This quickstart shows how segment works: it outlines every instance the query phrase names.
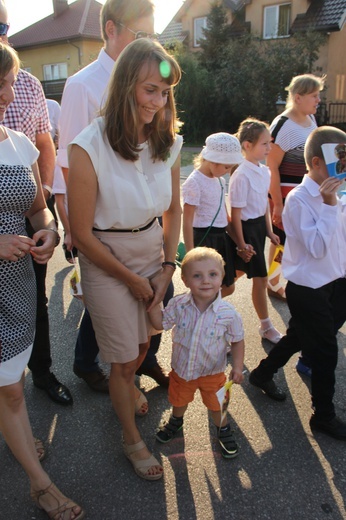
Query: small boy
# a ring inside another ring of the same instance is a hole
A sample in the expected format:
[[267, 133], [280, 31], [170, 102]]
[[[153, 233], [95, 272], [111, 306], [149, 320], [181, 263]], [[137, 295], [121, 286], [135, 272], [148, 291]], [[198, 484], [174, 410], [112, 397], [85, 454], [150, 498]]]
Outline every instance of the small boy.
[[169, 400], [173, 406], [172, 414], [168, 422], [156, 433], [156, 439], [164, 444], [169, 441], [183, 428], [183, 417], [189, 403], [193, 401], [195, 391], [199, 389], [204, 403], [211, 413], [212, 418], [218, 429], [218, 436], [223, 457], [232, 458], [238, 454], [238, 447], [226, 417], [221, 421], [220, 405], [216, 393], [226, 382], [225, 370], [227, 362], [227, 347], [231, 341], [233, 366], [230, 376], [234, 383], [240, 384], [243, 380], [244, 340], [243, 326], [241, 318], [232, 305], [221, 298], [220, 290], [224, 274], [224, 262], [222, 257], [214, 248], [198, 247], [189, 251], [182, 262], [181, 271], [182, 280], [190, 292], [172, 298], [164, 311], [158, 305], [148, 313], [153, 326], [159, 330], [173, 328], [172, 337], [173, 341], [172, 370], [169, 376]]
[[321, 146], [325, 143], [346, 143], [346, 134], [336, 128], [324, 126], [317, 129], [310, 134], [305, 146], [305, 159], [308, 171], [301, 184], [291, 191], [287, 198], [283, 215], [283, 222], [286, 234], [286, 241], [282, 265], [283, 273], [288, 282], [286, 290], [287, 301], [291, 315], [286, 335], [274, 347], [269, 354], [250, 375], [249, 381], [274, 400], [284, 400], [286, 395], [273, 381], [273, 375], [280, 367], [284, 366], [292, 355], [302, 349], [303, 354], [308, 356], [311, 362], [311, 390], [313, 413], [310, 422], [311, 429], [321, 431], [330, 436], [342, 440], [346, 440], [346, 423], [336, 417], [333, 400], [335, 385], [335, 369], [337, 365], [338, 348], [336, 334], [346, 319], [346, 215], [342, 213], [342, 205], [336, 194], [341, 182], [337, 178], [329, 177]]

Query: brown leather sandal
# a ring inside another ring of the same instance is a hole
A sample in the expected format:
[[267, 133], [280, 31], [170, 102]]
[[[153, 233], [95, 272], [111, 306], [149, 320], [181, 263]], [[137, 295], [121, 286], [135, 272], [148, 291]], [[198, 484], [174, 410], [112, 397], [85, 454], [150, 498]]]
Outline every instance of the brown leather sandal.
[[[51, 520], [81, 520], [85, 517], [85, 512], [76, 504], [62, 494], [52, 482], [46, 489], [37, 491], [31, 491], [31, 498], [36, 504], [38, 508], [44, 510]], [[57, 507], [53, 509], [48, 510], [41, 504], [40, 499], [47, 494], [53, 497], [56, 502]], [[75, 510], [77, 507], [79, 510], [77, 513]]]
[[46, 456], [46, 451], [45, 447], [43, 443], [40, 439], [34, 438], [34, 442], [38, 458], [40, 462], [44, 460]]

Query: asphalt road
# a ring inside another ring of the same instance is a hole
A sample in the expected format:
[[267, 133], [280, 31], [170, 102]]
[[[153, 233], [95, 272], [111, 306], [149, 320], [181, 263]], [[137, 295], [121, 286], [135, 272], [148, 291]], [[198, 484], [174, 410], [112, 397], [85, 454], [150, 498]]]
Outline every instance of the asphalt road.
[[[153, 435], [161, 420], [168, 418], [170, 409], [166, 392], [144, 375], [137, 382], [149, 399], [150, 413], [145, 417], [137, 420], [144, 439], [164, 466], [164, 478], [157, 482], [147, 482], [136, 476], [121, 450], [121, 430], [108, 396], [92, 392], [72, 371], [74, 345], [83, 308], [82, 303], [69, 295], [68, 281], [71, 270], [59, 246], [49, 265], [48, 281], [53, 369], [58, 378], [68, 386], [73, 394], [74, 405], [66, 408], [50, 401], [43, 391], [33, 387], [30, 371], [26, 376], [26, 398], [34, 434], [48, 444], [48, 455], [43, 464], [55, 483], [68, 495], [84, 507], [88, 520], [214, 520], [223, 518], [229, 520], [335, 520], [346, 519], [345, 501], [346, 495], [345, 443], [331, 439], [321, 434], [312, 436], [309, 426], [311, 407], [307, 380], [298, 375], [295, 369], [296, 356], [278, 373], [277, 380], [289, 393], [285, 403], [273, 402], [249, 384], [247, 374], [243, 385], [233, 387], [229, 410], [241, 452], [236, 459], [226, 461], [221, 457], [212, 424], [198, 394], [186, 413], [184, 433], [167, 445], [157, 443]], [[27, 477], [0, 437], [0, 520], [42, 520], [48, 517], [31, 503]], [[271, 347], [259, 338], [257, 319], [251, 301], [251, 282], [241, 279], [231, 300], [243, 316], [246, 336], [245, 368], [250, 372]], [[335, 401], [338, 414], [346, 421], [345, 398], [346, 376], [346, 329], [345, 325], [339, 334], [339, 356]], [[272, 301], [270, 305], [270, 315], [277, 328], [283, 332], [290, 315], [285, 303]], [[158, 356], [162, 366], [169, 370], [171, 345], [169, 333], [165, 332]], [[176, 294], [183, 290], [179, 268], [174, 275]]]

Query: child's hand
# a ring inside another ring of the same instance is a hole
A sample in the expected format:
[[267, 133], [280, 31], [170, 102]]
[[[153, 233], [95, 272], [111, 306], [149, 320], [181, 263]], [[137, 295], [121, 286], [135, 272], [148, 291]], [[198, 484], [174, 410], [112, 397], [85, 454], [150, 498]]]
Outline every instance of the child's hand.
[[320, 186], [319, 190], [325, 204], [333, 206], [337, 204], [337, 196], [336, 194], [343, 181], [335, 177], [329, 177], [323, 181]]
[[247, 263], [251, 260], [252, 256], [256, 254], [256, 252], [251, 244], [245, 244], [244, 248], [237, 248], [237, 254], [242, 258], [245, 263]]
[[275, 234], [272, 232], [271, 231], [268, 235], [268, 237], [273, 245], [280, 245], [280, 240], [279, 236]]
[[244, 378], [243, 372], [234, 368], [232, 368], [230, 375], [230, 380], [231, 380], [236, 384], [240, 384], [243, 382]]

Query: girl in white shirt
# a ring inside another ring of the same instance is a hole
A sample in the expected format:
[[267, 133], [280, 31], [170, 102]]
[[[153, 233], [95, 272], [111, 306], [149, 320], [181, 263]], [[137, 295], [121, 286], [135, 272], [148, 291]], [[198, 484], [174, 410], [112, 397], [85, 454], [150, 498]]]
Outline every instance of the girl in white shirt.
[[194, 162], [195, 169], [189, 176], [182, 186], [182, 190], [184, 206], [183, 213], [183, 230], [185, 246], [187, 251], [199, 246], [204, 246], [216, 249], [221, 255], [225, 262], [225, 274], [223, 281], [221, 293], [223, 297], [232, 294], [234, 290], [234, 280], [235, 276], [234, 261], [235, 252], [234, 245], [226, 231], [229, 219], [224, 197], [225, 189], [225, 180], [222, 176], [229, 172], [232, 166], [239, 163], [243, 160], [240, 143], [236, 137], [227, 133], [221, 132], [209, 136], [206, 140], [206, 144], [201, 152]]
[[257, 314], [260, 320], [259, 332], [261, 337], [273, 343], [277, 343], [282, 336], [269, 319], [266, 290], [267, 286], [267, 269], [264, 255], [265, 239], [267, 235], [273, 244], [279, 244], [279, 237], [273, 233], [269, 215], [268, 200], [268, 193], [270, 182], [270, 170], [260, 162], [265, 161], [271, 147], [271, 137], [267, 124], [252, 118], [249, 118], [241, 123], [237, 134], [240, 141], [245, 159], [231, 177], [229, 188], [229, 196], [231, 208], [231, 219], [237, 253], [235, 264], [238, 278], [246, 273], [248, 278], [253, 278], [252, 300]]

